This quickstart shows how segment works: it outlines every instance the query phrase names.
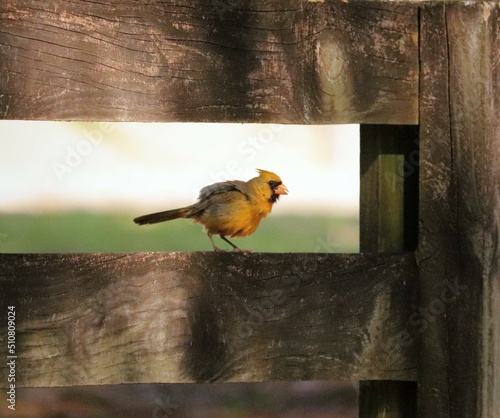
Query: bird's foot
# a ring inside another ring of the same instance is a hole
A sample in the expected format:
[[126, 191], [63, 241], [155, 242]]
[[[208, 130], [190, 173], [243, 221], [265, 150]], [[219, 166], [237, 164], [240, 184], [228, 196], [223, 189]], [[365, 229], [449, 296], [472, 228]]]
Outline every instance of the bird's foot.
[[237, 252], [245, 254], [249, 254], [253, 252], [250, 250], [245, 249], [241, 249], [237, 247], [236, 247], [234, 248], [233, 248], [232, 252]]

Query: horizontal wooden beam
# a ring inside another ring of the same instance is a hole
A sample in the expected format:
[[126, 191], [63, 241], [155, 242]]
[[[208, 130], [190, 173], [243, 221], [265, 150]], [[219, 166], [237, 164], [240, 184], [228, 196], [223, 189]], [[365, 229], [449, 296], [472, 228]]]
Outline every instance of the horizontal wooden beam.
[[[411, 319], [416, 313], [416, 266], [413, 253], [385, 255], [349, 254], [132, 253], [128, 254], [86, 254], [72, 255], [52, 254], [0, 255], [0, 292], [2, 296], [2, 324], [10, 305], [15, 310], [17, 382], [20, 386], [56, 386], [158, 382], [269, 381], [327, 379], [385, 379], [414, 380], [416, 376], [415, 335]], [[1, 340], [6, 341], [6, 327], [2, 326]]]
[[395, 5], [332, 1], [318, 2], [298, 0], [170, 0], [159, 2], [128, 0], [79, 1], [47, 0], [40, 6], [37, 0], [5, 0], [0, 3], [0, 119], [62, 120], [155, 121], [298, 123], [363, 123], [418, 124], [418, 11], [415, 5]]

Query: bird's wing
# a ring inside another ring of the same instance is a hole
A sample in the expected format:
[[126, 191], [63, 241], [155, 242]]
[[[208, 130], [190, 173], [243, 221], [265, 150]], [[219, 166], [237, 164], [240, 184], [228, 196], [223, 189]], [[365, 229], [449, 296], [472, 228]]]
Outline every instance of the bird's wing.
[[246, 182], [235, 180], [234, 181], [218, 182], [205, 187], [200, 190], [199, 201], [202, 202], [216, 195], [229, 192], [240, 192], [248, 201], [250, 198], [245, 191]]

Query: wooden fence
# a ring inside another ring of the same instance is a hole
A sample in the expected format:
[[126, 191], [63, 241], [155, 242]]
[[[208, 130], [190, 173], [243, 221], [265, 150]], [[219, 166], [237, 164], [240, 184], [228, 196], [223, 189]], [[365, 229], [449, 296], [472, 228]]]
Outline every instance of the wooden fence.
[[[266, 0], [168, 0], [163, 2], [115, 0], [67, 2], [60, 0], [4, 0], [0, 5], [0, 118], [24, 120], [176, 121], [288, 123], [361, 123], [361, 254], [281, 254], [159, 253], [62, 255], [6, 254], [0, 256], [1, 319], [6, 325], [8, 306], [16, 306], [18, 371], [16, 383], [22, 387], [139, 382], [196, 382], [330, 379], [361, 379], [360, 415], [364, 417], [496, 417], [500, 408], [500, 85], [500, 6], [493, 2], [430, 2]], [[0, 339], [6, 347], [7, 326], [1, 326]], [[3, 377], [9, 368], [2, 362]]]

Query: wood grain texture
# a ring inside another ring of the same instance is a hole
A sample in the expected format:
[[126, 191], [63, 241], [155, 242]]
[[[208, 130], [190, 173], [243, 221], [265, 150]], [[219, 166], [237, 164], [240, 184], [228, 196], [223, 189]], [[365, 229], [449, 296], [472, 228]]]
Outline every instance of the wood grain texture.
[[[418, 221], [418, 211], [414, 210], [418, 205], [418, 126], [360, 125], [360, 252], [383, 253], [415, 250], [417, 241]], [[417, 383], [385, 380], [365, 380], [360, 382], [359, 401], [359, 418], [412, 418], [417, 416]], [[416, 310], [411, 318], [418, 314]]]
[[415, 251], [418, 239], [418, 176], [419, 172], [418, 127], [414, 126], [361, 125], [360, 130], [360, 247], [362, 252], [382, 252]]
[[418, 119], [418, 64], [417, 7], [362, 3], [257, 0], [190, 0], [153, 2], [145, 0], [66, 1], [6, 0], [0, 3], [0, 119], [64, 120], [245, 122], [308, 123], [375, 123], [416, 124]]
[[[418, 254], [420, 273], [420, 305], [430, 313], [428, 320], [421, 322], [419, 328], [422, 333], [419, 366], [420, 405], [422, 417], [496, 417], [500, 408], [500, 255], [499, 242], [500, 220], [500, 125], [498, 114], [500, 95], [500, 10], [495, 4], [477, 3], [465, 6], [449, 5], [423, 8], [421, 16], [422, 97], [421, 102], [421, 210], [420, 243]], [[443, 298], [443, 290], [447, 287], [454, 290], [454, 297]]]
[[[3, 305], [15, 305], [17, 318], [18, 384], [22, 386], [44, 386], [162, 382], [267, 381], [330, 379], [391, 379], [412, 380], [416, 378], [416, 357], [413, 330], [407, 319], [415, 308], [416, 268], [413, 254], [379, 255], [301, 254], [165, 253], [135, 253], [129, 254], [36, 255], [0, 255], [0, 282]], [[5, 326], [0, 335], [5, 342]], [[7, 309], [2, 305], [2, 317]]]

